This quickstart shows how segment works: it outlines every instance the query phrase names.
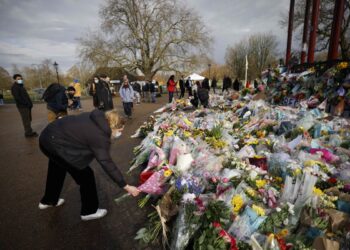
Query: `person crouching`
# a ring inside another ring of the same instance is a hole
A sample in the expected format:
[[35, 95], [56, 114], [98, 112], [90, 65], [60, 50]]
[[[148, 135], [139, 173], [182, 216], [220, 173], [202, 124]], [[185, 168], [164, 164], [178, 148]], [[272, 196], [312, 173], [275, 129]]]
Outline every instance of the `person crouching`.
[[64, 203], [64, 199], [59, 198], [63, 185], [66, 173], [68, 172], [80, 187], [81, 201], [81, 218], [83, 221], [101, 218], [107, 214], [107, 209], [100, 209], [98, 199], [94, 174], [89, 165], [95, 157], [96, 159], [111, 179], [133, 196], [137, 196], [139, 192], [138, 188], [126, 184], [122, 174], [113, 161], [109, 153], [111, 141], [111, 139], [119, 138], [124, 127], [124, 122], [114, 109], [105, 113], [100, 110], [95, 110], [90, 113], [84, 113], [74, 116], [66, 116], [51, 123], [44, 129], [39, 138], [39, 143], [41, 151], [49, 158], [48, 166], [48, 170], [45, 193], [39, 204], [39, 209], [45, 209], [51, 207], [59, 206]]

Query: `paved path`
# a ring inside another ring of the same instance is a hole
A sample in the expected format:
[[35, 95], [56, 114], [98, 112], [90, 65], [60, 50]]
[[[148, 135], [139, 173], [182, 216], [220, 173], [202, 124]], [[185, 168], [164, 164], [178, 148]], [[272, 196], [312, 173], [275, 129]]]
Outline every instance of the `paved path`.
[[[112, 199], [125, 193], [108, 178], [96, 161], [91, 164], [95, 173], [100, 203], [100, 207], [108, 210], [107, 216], [99, 220], [84, 222], [80, 221], [80, 201], [79, 188], [69, 175], [67, 175], [61, 197], [67, 201], [62, 207], [49, 209], [42, 211], [37, 208], [38, 203], [43, 194], [46, 180], [47, 168], [47, 158], [39, 151], [37, 138], [29, 139], [24, 138], [23, 128], [18, 111], [14, 105], [0, 106], [0, 143], [1, 147], [0, 154], [0, 249], [140, 249], [137, 242], [133, 239], [137, 231], [143, 224], [147, 218], [147, 214], [151, 208], [141, 209], [137, 207], [137, 199], [130, 199], [117, 206]], [[142, 141], [138, 139], [129, 138], [150, 114], [165, 103], [167, 96], [163, 95], [156, 104], [145, 103], [135, 107], [133, 120], [128, 121], [122, 136], [112, 147], [112, 155], [118, 167], [125, 173], [133, 156], [132, 149]], [[46, 115], [46, 108], [44, 104], [36, 104], [33, 109], [33, 119], [32, 128], [40, 133], [47, 124]], [[136, 171], [130, 176], [125, 176], [128, 183], [137, 184], [138, 176]], [[91, 111], [93, 107], [91, 98], [83, 101], [84, 111]], [[121, 104], [119, 98], [114, 99], [118, 111], [122, 112]]]

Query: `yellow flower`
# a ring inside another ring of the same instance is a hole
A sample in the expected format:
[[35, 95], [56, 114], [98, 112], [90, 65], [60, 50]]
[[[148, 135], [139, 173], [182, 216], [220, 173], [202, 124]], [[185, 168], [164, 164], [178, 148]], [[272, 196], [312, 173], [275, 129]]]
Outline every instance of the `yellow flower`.
[[293, 172], [293, 175], [296, 176], [300, 175], [302, 172], [300, 168], [296, 168]]
[[277, 234], [279, 238], [280, 237], [283, 238], [287, 236], [289, 233], [288, 229], [284, 229], [282, 230]]
[[256, 180], [255, 183], [258, 188], [262, 188], [267, 184], [266, 180]]
[[184, 136], [186, 137], [190, 137], [191, 135], [192, 134], [188, 131], [183, 131]]
[[191, 123], [186, 117], [184, 120], [184, 123], [185, 121], [186, 125], [191, 126], [192, 125], [192, 121]]
[[244, 204], [243, 198], [239, 195], [235, 195], [235, 197], [234, 195], [231, 201], [231, 203], [233, 207], [233, 211], [234, 213], [238, 213]]
[[252, 139], [254, 140], [250, 140], [247, 144], [248, 145], [256, 145], [260, 142], [256, 139]]
[[168, 169], [164, 171], [164, 176], [166, 177], [170, 177], [171, 176], [173, 172], [169, 169]]
[[279, 177], [275, 177], [276, 182], [282, 182], [283, 180], [283, 178]]
[[246, 191], [249, 196], [254, 197], [256, 196], [254, 195], [256, 195], [254, 190], [251, 188], [247, 188]]
[[174, 133], [174, 131], [173, 130], [169, 130], [163, 134], [166, 136], [168, 136], [168, 137], [173, 135]]
[[265, 216], [265, 210], [261, 207], [253, 204], [252, 207], [253, 210], [260, 216]]
[[321, 189], [314, 187], [313, 189], [313, 193], [317, 196], [321, 196], [324, 195], [323, 191]]

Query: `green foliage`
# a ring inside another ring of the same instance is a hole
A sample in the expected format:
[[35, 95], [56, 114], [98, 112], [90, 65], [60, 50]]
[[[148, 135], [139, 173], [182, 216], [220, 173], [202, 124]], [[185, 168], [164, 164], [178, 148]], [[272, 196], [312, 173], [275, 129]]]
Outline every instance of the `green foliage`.
[[219, 236], [220, 229], [214, 228], [211, 224], [209, 227], [204, 230], [200, 236], [195, 242], [193, 249], [198, 250], [224, 250], [229, 249], [229, 243], [226, 242], [223, 238]]
[[208, 129], [206, 132], [206, 136], [208, 137], [212, 137], [216, 139], [217, 140], [221, 139], [222, 137], [222, 130], [221, 126], [215, 126], [212, 128], [213, 129], [209, 131]]
[[137, 233], [135, 240], [138, 240], [146, 244], [155, 243], [156, 243], [160, 232], [161, 232], [162, 227], [160, 219], [156, 210], [148, 215], [148, 221], [146, 227], [140, 229]]

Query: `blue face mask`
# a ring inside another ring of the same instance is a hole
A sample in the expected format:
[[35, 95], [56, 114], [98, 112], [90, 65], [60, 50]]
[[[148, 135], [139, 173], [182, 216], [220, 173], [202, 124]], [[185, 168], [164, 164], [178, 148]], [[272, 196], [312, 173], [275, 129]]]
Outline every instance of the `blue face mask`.
[[17, 84], [23, 84], [23, 80], [19, 79], [21, 80], [16, 80], [17, 82]]

